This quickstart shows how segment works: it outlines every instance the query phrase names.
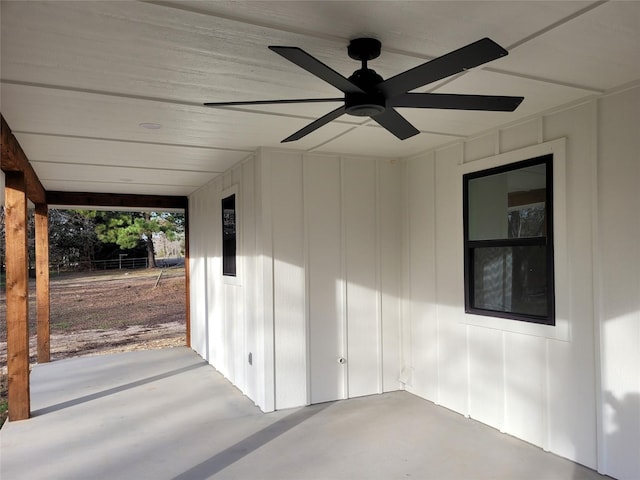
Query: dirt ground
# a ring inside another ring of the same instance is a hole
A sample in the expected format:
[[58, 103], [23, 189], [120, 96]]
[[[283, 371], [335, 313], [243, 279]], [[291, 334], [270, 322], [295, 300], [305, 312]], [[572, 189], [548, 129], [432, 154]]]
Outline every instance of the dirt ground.
[[[73, 357], [185, 345], [185, 293], [184, 268], [162, 269], [64, 274], [51, 277], [50, 295], [51, 361]], [[6, 331], [6, 300], [4, 289], [0, 294], [0, 418], [6, 401], [6, 374], [7, 354]], [[35, 283], [30, 288], [29, 317], [30, 343], [30, 363], [36, 364], [36, 346]]]

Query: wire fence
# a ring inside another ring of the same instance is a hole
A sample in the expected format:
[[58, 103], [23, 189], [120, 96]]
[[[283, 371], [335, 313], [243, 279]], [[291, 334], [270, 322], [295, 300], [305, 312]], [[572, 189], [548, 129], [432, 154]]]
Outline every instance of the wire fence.
[[96, 260], [91, 262], [91, 270], [128, 269], [148, 268], [148, 258], [133, 258], [121, 257], [123, 258], [104, 260]]
[[[104, 260], [99, 260], [71, 263], [73, 264], [50, 264], [50, 272], [59, 274], [64, 271], [90, 271], [113, 270], [127, 270], [144, 269], [148, 267], [149, 261], [147, 257], [130, 258], [123, 255], [119, 258]], [[178, 267], [184, 266], [184, 257], [175, 257], [173, 258], [156, 258], [156, 265], [161, 268]]]
[[88, 271], [111, 270], [119, 269], [120, 270], [129, 270], [147, 268], [148, 264], [148, 258], [144, 257], [138, 258], [132, 258], [122, 257], [120, 258], [104, 260], [85, 261], [61, 264], [50, 264], [50, 271], [53, 273], [59, 273], [63, 271]]

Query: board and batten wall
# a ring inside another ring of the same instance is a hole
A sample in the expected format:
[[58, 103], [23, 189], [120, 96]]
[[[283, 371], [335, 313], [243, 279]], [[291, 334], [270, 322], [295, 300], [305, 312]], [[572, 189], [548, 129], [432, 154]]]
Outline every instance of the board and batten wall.
[[[257, 171], [256, 158], [252, 156], [189, 196], [190, 262], [191, 347], [265, 411], [273, 410], [273, 386], [268, 380], [272, 375], [272, 352], [268, 348], [271, 335], [265, 327], [262, 299], [262, 269], [259, 245], [261, 232], [256, 209], [259, 186], [256, 179]], [[222, 233], [221, 200], [230, 194], [236, 194], [237, 246], [237, 278], [225, 278], [222, 274]]]
[[[621, 479], [640, 479], [640, 187], [640, 87], [636, 85], [412, 158], [400, 161], [263, 149], [190, 196], [191, 342], [196, 350], [265, 411], [401, 388], [555, 453]], [[554, 202], [557, 327], [549, 327], [465, 314], [463, 286], [462, 175], [467, 172], [550, 152], [554, 153]], [[232, 191], [238, 195], [239, 272], [237, 281], [225, 281], [221, 274], [221, 198]]]
[[[400, 389], [401, 348], [400, 341], [402, 234], [401, 201], [402, 167], [393, 160], [261, 149], [252, 157], [189, 196], [192, 347], [265, 411]], [[220, 199], [229, 192], [237, 192], [238, 252], [238, 277], [234, 282], [222, 277]]]
[[276, 408], [283, 408], [400, 389], [400, 299], [402, 224], [400, 208], [402, 170], [397, 162], [384, 159], [307, 154], [263, 149], [260, 156], [264, 184], [263, 193], [268, 197], [271, 234], [269, 250], [273, 260], [273, 303], [275, 352]]
[[598, 175], [597, 182], [598, 202], [596, 215], [597, 247], [596, 315], [599, 320], [598, 327], [601, 364], [601, 392], [602, 414], [599, 421], [601, 444], [600, 460], [602, 471], [620, 479], [640, 479], [640, 85], [625, 91], [602, 98], [598, 105]]
[[[637, 86], [548, 114], [406, 160], [404, 279], [406, 304], [403, 321], [405, 357], [412, 374], [406, 386], [409, 391], [562, 456], [621, 479], [640, 478], [640, 147], [640, 90]], [[552, 327], [464, 314], [462, 174], [554, 152], [554, 205], [557, 327]]]

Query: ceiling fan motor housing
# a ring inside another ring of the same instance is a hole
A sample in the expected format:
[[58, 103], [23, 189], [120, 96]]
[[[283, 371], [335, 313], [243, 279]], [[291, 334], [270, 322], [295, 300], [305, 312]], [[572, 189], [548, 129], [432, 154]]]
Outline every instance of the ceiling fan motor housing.
[[362, 92], [345, 92], [345, 112], [354, 116], [374, 116], [384, 112], [386, 107], [386, 103], [385, 96], [375, 87], [384, 80], [373, 70], [364, 67], [356, 72], [348, 79], [354, 84], [364, 91]]
[[383, 113], [385, 110], [385, 99], [382, 94], [356, 93], [345, 93], [345, 112], [354, 116], [374, 116]]

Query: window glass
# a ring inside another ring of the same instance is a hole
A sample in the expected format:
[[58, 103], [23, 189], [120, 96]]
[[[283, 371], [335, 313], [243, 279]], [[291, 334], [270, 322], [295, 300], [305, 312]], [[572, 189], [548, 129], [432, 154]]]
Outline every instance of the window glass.
[[552, 207], [552, 154], [541, 157], [483, 171], [467, 174], [463, 176], [465, 249], [465, 309], [468, 313], [555, 325], [553, 264]]
[[474, 290], [473, 307], [486, 310], [541, 316], [547, 315], [547, 289], [546, 246], [521, 246], [519, 247], [498, 247], [476, 248], [473, 252]]
[[546, 184], [545, 164], [541, 164], [524, 168], [471, 179], [468, 184], [469, 240], [477, 240], [530, 237], [535, 236], [544, 236], [546, 218], [545, 214]]
[[235, 193], [222, 199], [222, 246], [223, 268], [223, 275], [232, 276], [236, 276], [236, 220]]

